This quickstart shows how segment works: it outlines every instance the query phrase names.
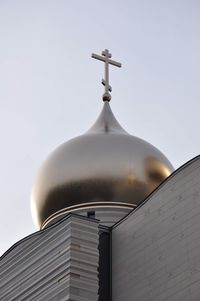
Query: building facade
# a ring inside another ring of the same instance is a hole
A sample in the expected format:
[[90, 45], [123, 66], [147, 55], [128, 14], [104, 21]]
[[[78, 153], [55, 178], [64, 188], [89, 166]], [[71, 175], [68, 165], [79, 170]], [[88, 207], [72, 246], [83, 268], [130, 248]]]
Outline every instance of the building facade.
[[168, 178], [149, 196], [138, 207], [112, 226], [104, 226], [96, 219], [72, 213], [67, 215], [57, 222], [44, 229], [37, 232], [18, 242], [1, 257], [0, 266], [0, 292], [1, 300], [7, 301], [14, 300], [86, 300], [144, 301], [146, 300], [195, 301], [199, 300], [200, 294], [200, 171], [200, 157], [196, 157], [177, 170]]

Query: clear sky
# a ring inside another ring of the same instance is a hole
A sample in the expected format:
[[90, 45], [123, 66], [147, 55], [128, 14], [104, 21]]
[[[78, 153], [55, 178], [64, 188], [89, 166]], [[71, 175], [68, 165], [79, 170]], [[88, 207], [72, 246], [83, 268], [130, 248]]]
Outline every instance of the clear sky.
[[30, 196], [31, 188], [39, 167], [48, 154], [58, 145], [75, 136], [84, 133], [94, 122], [102, 107], [101, 96], [104, 90], [100, 83], [103, 75], [103, 63], [90, 58], [92, 52], [99, 53], [107, 47], [112, 53], [114, 59], [122, 63], [122, 68], [111, 67], [110, 79], [113, 89], [111, 107], [120, 124], [132, 134], [147, 140], [163, 152], [176, 168], [200, 153], [200, 141], [199, 137], [200, 121], [200, 1], [196, 0], [145, 0], [104, 0], [100, 1], [92, 0], [77, 1], [61, 0], [0, 0], [0, 135], [1, 139], [0, 156], [0, 254], [21, 238], [35, 231], [30, 210]]

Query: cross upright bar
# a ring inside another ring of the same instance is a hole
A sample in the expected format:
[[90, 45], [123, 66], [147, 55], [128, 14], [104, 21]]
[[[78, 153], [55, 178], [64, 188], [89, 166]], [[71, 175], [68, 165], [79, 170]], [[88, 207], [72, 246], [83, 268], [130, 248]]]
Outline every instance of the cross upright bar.
[[113, 91], [112, 90], [112, 88], [109, 84], [109, 64], [113, 65], [117, 67], [121, 67], [122, 66], [121, 63], [115, 61], [110, 59], [112, 56], [108, 49], [104, 49], [106, 50], [102, 51], [102, 56], [101, 56], [97, 54], [92, 53], [92, 58], [94, 58], [98, 60], [103, 61], [105, 64], [105, 79], [102, 79], [102, 83], [105, 87], [105, 92], [103, 95], [103, 101], [109, 101], [111, 100], [111, 96], [109, 92]]

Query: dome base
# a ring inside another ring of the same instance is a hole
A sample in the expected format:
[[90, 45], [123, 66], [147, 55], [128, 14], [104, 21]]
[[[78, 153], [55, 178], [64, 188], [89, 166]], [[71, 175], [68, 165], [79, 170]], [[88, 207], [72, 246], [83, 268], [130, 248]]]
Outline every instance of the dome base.
[[131, 211], [133, 209], [137, 206], [136, 205], [123, 203], [106, 203], [99, 202], [99, 203], [90, 204], [92, 203], [82, 204], [82, 206], [74, 206], [70, 208], [66, 208], [59, 211], [52, 215], [46, 220], [44, 222], [41, 228], [43, 229], [57, 222], [62, 219], [66, 215], [71, 213], [75, 213], [79, 215], [86, 216], [90, 218], [94, 218], [100, 221], [100, 225], [101, 224], [105, 226], [112, 226]]

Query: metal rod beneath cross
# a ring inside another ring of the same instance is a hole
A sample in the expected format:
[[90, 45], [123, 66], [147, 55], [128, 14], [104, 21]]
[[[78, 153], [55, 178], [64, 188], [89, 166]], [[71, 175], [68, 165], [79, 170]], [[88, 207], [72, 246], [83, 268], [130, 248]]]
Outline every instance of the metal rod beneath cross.
[[111, 95], [112, 94], [108, 93], [112, 91], [112, 87], [109, 84], [109, 64], [113, 65], [117, 67], [121, 67], [122, 66], [121, 63], [111, 60], [112, 54], [108, 52], [110, 51], [108, 49], [104, 49], [106, 50], [102, 51], [102, 56], [93, 53], [91, 58], [94, 58], [98, 60], [103, 61], [105, 64], [105, 79], [102, 79], [102, 83], [105, 87], [105, 92], [102, 97], [103, 99], [103, 101], [110, 101], [111, 99]]

